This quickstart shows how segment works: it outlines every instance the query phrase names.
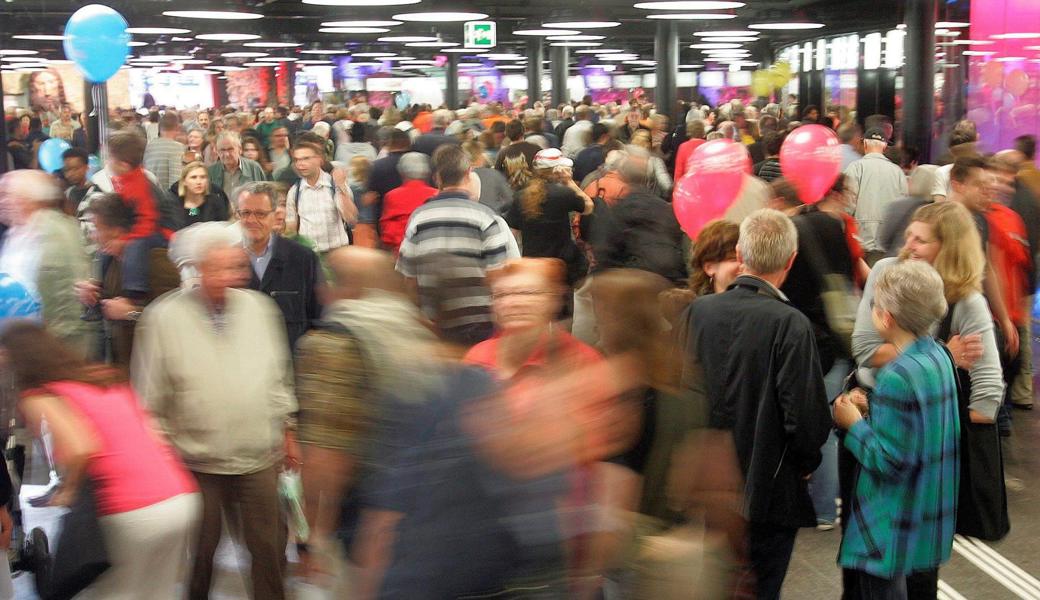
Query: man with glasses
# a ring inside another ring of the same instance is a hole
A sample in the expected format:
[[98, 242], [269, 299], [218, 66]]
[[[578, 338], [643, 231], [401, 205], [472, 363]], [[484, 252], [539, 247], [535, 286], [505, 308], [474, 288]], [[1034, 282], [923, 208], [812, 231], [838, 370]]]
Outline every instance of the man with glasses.
[[257, 162], [242, 156], [242, 145], [240, 137], [237, 133], [226, 131], [216, 137], [215, 145], [219, 160], [208, 168], [209, 177], [211, 182], [221, 187], [228, 198], [232, 197], [235, 189], [246, 183], [266, 181], [266, 176], [261, 166]]
[[351, 243], [348, 229], [357, 223], [358, 210], [346, 181], [346, 174], [339, 168], [331, 175], [322, 170], [325, 149], [309, 141], [296, 143], [292, 151], [293, 165], [301, 179], [288, 190], [286, 210], [286, 229], [291, 233], [297, 233], [314, 241], [317, 253], [323, 254]]
[[312, 322], [320, 318], [322, 308], [317, 298], [317, 287], [324, 283], [323, 273], [316, 254], [305, 246], [274, 233], [279, 197], [279, 190], [274, 184], [253, 181], [235, 191], [234, 206], [243, 234], [243, 242], [252, 267], [249, 288], [269, 295], [277, 304], [284, 318], [290, 349], [294, 347], [296, 340], [310, 328]]

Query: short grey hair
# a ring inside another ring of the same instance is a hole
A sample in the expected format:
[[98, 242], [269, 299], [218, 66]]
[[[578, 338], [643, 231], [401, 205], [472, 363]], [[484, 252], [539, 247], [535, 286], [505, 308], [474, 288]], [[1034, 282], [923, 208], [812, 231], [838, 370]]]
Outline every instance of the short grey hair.
[[899, 327], [916, 336], [927, 335], [935, 324], [947, 313], [948, 305], [944, 295], [944, 285], [941, 277], [935, 269], [924, 261], [912, 260], [905, 260], [893, 265], [881, 272], [878, 276], [874, 292], [874, 307], [889, 313]]
[[429, 177], [431, 170], [428, 157], [424, 154], [419, 152], [408, 152], [401, 156], [397, 168], [399, 173], [404, 180], [424, 180]]
[[791, 219], [781, 212], [773, 209], [761, 209], [752, 213], [741, 222], [737, 247], [743, 263], [752, 274], [765, 275], [783, 271], [796, 251], [798, 244], [797, 231]]
[[41, 205], [52, 208], [59, 206], [64, 195], [55, 177], [43, 171], [26, 169], [20, 169], [8, 173], [0, 177], [0, 199], [5, 205], [7, 196], [17, 197], [35, 205]]
[[239, 227], [223, 222], [204, 222], [189, 226], [176, 232], [170, 244], [169, 254], [170, 260], [180, 268], [191, 266], [197, 266], [204, 262], [209, 253], [217, 249], [242, 246], [242, 233]]
[[229, 141], [240, 150], [242, 149], [242, 142], [241, 137], [237, 133], [230, 131], [222, 131], [216, 138], [214, 142], [214, 146], [219, 145], [221, 141]]
[[437, 109], [432, 116], [433, 124], [435, 128], [446, 128], [454, 119], [454, 114], [452, 111], [445, 109]]
[[279, 185], [269, 182], [248, 182], [234, 189], [232, 195], [232, 203], [235, 210], [238, 210], [241, 199], [244, 195], [263, 195], [267, 196], [270, 202], [272, 211], [277, 209], [282, 192]]

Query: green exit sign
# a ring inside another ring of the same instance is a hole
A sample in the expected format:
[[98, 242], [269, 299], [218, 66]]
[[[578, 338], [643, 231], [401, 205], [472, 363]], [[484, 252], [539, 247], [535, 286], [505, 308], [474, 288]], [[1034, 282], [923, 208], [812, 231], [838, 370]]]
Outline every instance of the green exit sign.
[[464, 48], [494, 48], [496, 45], [496, 23], [489, 21], [473, 21], [464, 23]]

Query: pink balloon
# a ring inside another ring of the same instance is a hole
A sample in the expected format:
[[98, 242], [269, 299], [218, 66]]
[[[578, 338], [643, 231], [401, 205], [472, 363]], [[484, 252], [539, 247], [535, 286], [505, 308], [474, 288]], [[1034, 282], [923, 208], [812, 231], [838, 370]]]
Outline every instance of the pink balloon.
[[821, 200], [840, 175], [842, 158], [839, 140], [833, 130], [821, 125], [805, 125], [798, 128], [788, 135], [782, 146], [779, 157], [783, 176], [789, 180], [798, 192], [800, 199], [807, 204], [813, 204]]
[[694, 240], [708, 222], [722, 217], [740, 194], [745, 173], [751, 173], [751, 159], [744, 145], [731, 140], [720, 139], [706, 142], [695, 149], [688, 162], [687, 174], [676, 183], [673, 199], [673, 209], [677, 219], [685, 232]]

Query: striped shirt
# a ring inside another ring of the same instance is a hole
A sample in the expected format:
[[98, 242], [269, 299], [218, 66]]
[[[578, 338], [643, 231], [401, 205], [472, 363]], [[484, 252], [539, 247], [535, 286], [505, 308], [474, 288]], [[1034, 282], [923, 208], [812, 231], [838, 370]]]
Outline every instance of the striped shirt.
[[[483, 280], [487, 271], [501, 266], [507, 259], [509, 232], [491, 209], [459, 193], [447, 192], [432, 198], [413, 212], [400, 247], [397, 269], [404, 276], [417, 279], [422, 310], [444, 329], [491, 322], [490, 294]], [[439, 259], [446, 256], [455, 258], [451, 260]]]
[[860, 465], [847, 527], [839, 552], [838, 561], [841, 566], [887, 579], [937, 567], [949, 559], [953, 541], [960, 472], [959, 461], [960, 426], [955, 376], [949, 356], [933, 338], [926, 336], [916, 341], [900, 355], [878, 372], [876, 386], [870, 400], [870, 416], [855, 423], [845, 436], [844, 443]]
[[335, 189], [331, 175], [322, 171], [317, 181], [312, 187], [305, 179], [301, 179], [289, 189], [287, 196], [286, 220], [298, 222], [298, 233], [314, 241], [317, 253], [325, 253], [350, 243], [349, 237], [345, 229], [343, 219], [339, 211], [337, 200], [338, 193]]
[[180, 180], [183, 166], [183, 156], [186, 150], [186, 146], [174, 140], [166, 138], [157, 138], [148, 142], [143, 160], [143, 167], [156, 176], [158, 186], [163, 190], [168, 190]]

